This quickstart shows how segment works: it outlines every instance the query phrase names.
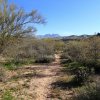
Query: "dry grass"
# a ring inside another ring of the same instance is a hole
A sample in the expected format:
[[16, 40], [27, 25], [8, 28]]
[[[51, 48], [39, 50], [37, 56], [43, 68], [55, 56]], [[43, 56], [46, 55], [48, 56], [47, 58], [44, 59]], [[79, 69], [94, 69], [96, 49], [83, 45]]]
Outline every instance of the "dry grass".
[[[61, 76], [58, 77], [54, 83], [52, 83], [52, 89], [51, 89], [51, 93], [50, 96], [51, 96], [51, 98], [53, 98], [55, 100], [57, 99], [57, 100], [70, 100], [74, 92], [73, 92], [73, 88], [71, 88], [69, 87], [69, 84], [68, 83], [73, 79], [73, 76], [69, 76], [65, 74], [65, 75]], [[70, 89], [69, 88], [70, 88]]]
[[[6, 92], [7, 93], [13, 96], [14, 97], [13, 100], [15, 99], [18, 100], [33, 100], [34, 97], [35, 99], [35, 95], [34, 91], [35, 87], [33, 84], [33, 87], [30, 87], [32, 77], [36, 77], [33, 75], [36, 75], [36, 71], [34, 70], [27, 69], [21, 68], [20, 69], [13, 71], [5, 70], [5, 77], [3, 77], [3, 80], [7, 79], [5, 80], [7, 81], [1, 81], [0, 84], [0, 100], [4, 99], [3, 98], [4, 95], [5, 97], [5, 93], [7, 96]], [[30, 88], [32, 88], [32, 91], [29, 91]]]

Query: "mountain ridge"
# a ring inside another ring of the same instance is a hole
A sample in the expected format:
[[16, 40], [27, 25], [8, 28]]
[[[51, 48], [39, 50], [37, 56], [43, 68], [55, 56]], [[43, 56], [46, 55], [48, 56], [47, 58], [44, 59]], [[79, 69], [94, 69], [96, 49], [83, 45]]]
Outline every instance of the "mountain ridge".
[[81, 35], [74, 35], [66, 36], [62, 36], [58, 34], [46, 34], [44, 35], [37, 35], [36, 37], [41, 39], [46, 38], [57, 38], [69, 40], [70, 39], [80, 39], [87, 38], [93, 35], [85, 35], [87, 34]]

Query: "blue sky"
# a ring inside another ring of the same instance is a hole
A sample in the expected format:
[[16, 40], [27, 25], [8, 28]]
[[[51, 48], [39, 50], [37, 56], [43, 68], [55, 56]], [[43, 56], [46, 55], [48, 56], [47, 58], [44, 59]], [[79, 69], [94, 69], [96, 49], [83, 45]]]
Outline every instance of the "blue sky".
[[47, 24], [45, 25], [38, 25], [37, 28], [38, 29], [37, 34], [46, 34], [51, 33], [49, 34], [55, 33], [53, 34], [67, 35], [65, 36], [71, 35], [75, 35], [90, 34], [94, 34], [96, 32], [100, 32], [100, 0], [8, 0], [9, 2], [13, 2], [19, 6], [23, 8], [27, 11], [31, 11], [32, 9], [36, 9], [46, 18], [47, 22]]

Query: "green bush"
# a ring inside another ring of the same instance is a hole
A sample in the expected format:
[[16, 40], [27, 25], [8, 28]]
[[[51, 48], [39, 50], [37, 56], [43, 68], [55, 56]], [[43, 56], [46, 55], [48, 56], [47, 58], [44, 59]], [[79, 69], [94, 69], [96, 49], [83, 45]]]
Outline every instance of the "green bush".
[[11, 62], [7, 62], [2, 65], [9, 70], [16, 70], [20, 65], [21, 67], [21, 63], [12, 61]]
[[23, 65], [33, 64], [35, 62], [34, 59], [27, 59], [19, 60], [13, 59], [12, 61], [8, 61], [1, 64], [7, 69], [10, 70], [15, 70], [22, 66]]
[[69, 72], [74, 75], [75, 75], [75, 79], [77, 83], [78, 82], [80, 84], [86, 82], [90, 73], [88, 68], [83, 66], [83, 65], [77, 62], [73, 62], [69, 64], [68, 67], [66, 67]]
[[68, 59], [68, 54], [66, 54], [66, 52], [64, 50], [65, 53], [62, 53], [62, 56], [61, 54], [60, 59]]
[[62, 64], [66, 64], [67, 62], [67, 64], [72, 62], [71, 59], [61, 59], [60, 63]]
[[84, 61], [83, 64], [84, 66], [88, 66], [89, 70], [95, 69], [94, 70], [94, 71], [97, 75], [98, 74], [100, 73], [100, 61], [98, 60], [99, 61], [90, 60], [86, 60], [88, 61]]
[[11, 93], [9, 92], [11, 91], [5, 91], [3, 95], [2, 96], [2, 100], [15, 100]]

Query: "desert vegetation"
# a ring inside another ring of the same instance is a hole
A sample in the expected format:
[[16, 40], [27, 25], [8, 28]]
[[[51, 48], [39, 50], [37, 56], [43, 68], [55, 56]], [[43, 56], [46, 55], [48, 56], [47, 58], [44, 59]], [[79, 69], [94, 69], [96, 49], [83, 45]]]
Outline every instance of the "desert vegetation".
[[69, 39], [66, 41], [60, 38], [37, 38], [35, 35], [36, 30], [37, 32], [36, 24], [42, 24], [42, 25], [46, 24], [46, 21], [37, 10], [33, 10], [30, 12], [25, 12], [25, 10], [18, 7], [14, 4], [9, 4], [7, 0], [0, 0], [0, 100], [55, 100], [100, 100], [100, 33], [98, 33], [87, 38], [73, 39]]
[[[71, 41], [67, 41], [65, 44], [65, 48], [63, 50], [61, 57], [61, 64], [63, 67], [62, 72], [68, 75], [67, 77], [69, 76], [69, 78], [60, 79], [60, 81], [58, 78], [58, 83], [56, 83], [56, 85], [59, 84], [58, 85], [57, 89], [61, 84], [61, 86], [64, 85], [66, 86], [63, 88], [70, 88], [71, 92], [72, 92], [70, 98], [70, 99], [68, 97], [68, 100], [86, 100], [93, 100], [97, 99], [98, 100], [100, 99], [98, 95], [99, 95], [99, 83], [100, 65], [100, 37], [98, 36], [92, 36], [92, 37], [85, 39]], [[65, 89], [64, 92], [65, 94]]]

